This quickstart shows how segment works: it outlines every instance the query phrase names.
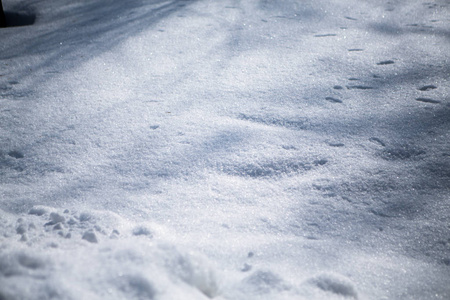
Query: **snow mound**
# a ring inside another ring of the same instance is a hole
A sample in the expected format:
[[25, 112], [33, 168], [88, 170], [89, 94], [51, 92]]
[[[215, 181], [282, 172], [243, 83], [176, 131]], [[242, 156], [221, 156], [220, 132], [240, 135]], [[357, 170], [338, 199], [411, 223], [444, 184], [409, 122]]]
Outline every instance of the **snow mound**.
[[35, 206], [19, 218], [6, 212], [1, 212], [1, 233], [0, 278], [2, 282], [0, 289], [0, 298], [9, 300], [16, 299], [137, 299], [183, 299], [182, 295], [194, 299], [213, 298], [219, 294], [218, 272], [207, 259], [196, 253], [180, 250], [168, 241], [169, 234], [156, 224], [130, 222], [110, 212], [89, 210], [81, 212], [57, 209], [44, 206]]

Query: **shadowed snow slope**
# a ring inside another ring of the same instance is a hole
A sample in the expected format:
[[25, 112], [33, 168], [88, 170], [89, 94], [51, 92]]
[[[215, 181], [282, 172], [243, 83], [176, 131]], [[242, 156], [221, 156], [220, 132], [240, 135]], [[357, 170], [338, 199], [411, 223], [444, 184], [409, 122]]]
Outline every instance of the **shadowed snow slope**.
[[32, 25], [0, 28], [0, 299], [450, 299], [450, 83], [450, 4], [446, 1], [362, 1], [358, 0], [300, 1], [229, 1], [3, 0], [7, 16], [27, 16], [35, 20]]

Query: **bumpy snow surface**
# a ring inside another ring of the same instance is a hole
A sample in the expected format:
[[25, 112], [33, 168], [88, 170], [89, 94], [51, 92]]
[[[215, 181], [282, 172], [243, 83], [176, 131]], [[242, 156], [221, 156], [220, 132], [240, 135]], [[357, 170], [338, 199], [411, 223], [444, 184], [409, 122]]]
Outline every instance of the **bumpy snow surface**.
[[446, 0], [244, 0], [240, 1], [78, 0], [2, 0], [10, 27], [0, 29], [0, 299], [230, 299], [450, 299], [450, 2]]

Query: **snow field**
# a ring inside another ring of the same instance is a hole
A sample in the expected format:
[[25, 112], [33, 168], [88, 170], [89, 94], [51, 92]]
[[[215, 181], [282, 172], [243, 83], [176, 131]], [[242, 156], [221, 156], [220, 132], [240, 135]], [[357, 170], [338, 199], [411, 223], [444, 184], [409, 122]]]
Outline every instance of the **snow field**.
[[1, 144], [0, 153], [1, 189], [0, 298], [15, 299], [448, 299], [449, 258], [449, 162], [448, 7], [447, 2], [323, 1], [126, 1], [59, 2], [49, 7], [44, 0], [30, 3], [38, 18], [32, 26], [3, 29], [0, 57]]

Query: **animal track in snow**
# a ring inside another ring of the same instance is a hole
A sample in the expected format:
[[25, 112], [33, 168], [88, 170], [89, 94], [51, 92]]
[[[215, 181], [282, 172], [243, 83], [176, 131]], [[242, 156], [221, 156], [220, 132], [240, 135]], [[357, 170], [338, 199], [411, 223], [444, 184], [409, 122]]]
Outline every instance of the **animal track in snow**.
[[314, 37], [330, 37], [337, 36], [337, 34], [316, 34], [318, 35], [314, 35]]
[[437, 87], [433, 85], [426, 85], [424, 86], [423, 86], [417, 89], [421, 91], [426, 91], [434, 89], [438, 88]]
[[422, 24], [412, 23], [414, 24], [410, 24], [404, 25], [410, 27], [415, 27], [420, 28], [419, 31], [424, 31], [424, 29], [433, 29], [434, 27], [434, 26]]
[[346, 19], [354, 21], [357, 21], [358, 19], [352, 17], [346, 16], [345, 17]]
[[420, 98], [416, 98], [416, 101], [427, 103], [435, 104], [439, 104], [440, 102], [440, 101], [429, 98], [419, 97]]
[[338, 142], [327, 142], [328, 145], [332, 147], [344, 147], [345, 145], [345, 144]]
[[343, 103], [343, 101], [339, 99], [332, 97], [325, 97], [326, 100], [333, 103]]
[[247, 272], [251, 270], [252, 268], [253, 267], [249, 264], [248, 263], [244, 263], [243, 267], [241, 268], [241, 272]]
[[423, 3], [423, 5], [428, 7], [429, 9], [433, 9], [437, 7], [438, 5], [438, 4], [430, 2], [427, 2]]
[[334, 88], [332, 89], [341, 90], [343, 89], [343, 87], [339, 85], [336, 85], [332, 87]]
[[392, 60], [386, 60], [384, 61], [378, 62], [377, 65], [386, 65], [392, 64], [396, 63]]
[[348, 49], [349, 52], [357, 52], [364, 51], [364, 49], [358, 48], [351, 48], [353, 49]]
[[372, 137], [370, 138], [369, 139], [370, 143], [371, 142], [379, 145], [385, 147], [386, 145], [382, 140], [376, 137]]
[[371, 86], [357, 85], [347, 85], [346, 88], [352, 90], [350, 89], [354, 89], [367, 90], [373, 89], [375, 88]]

